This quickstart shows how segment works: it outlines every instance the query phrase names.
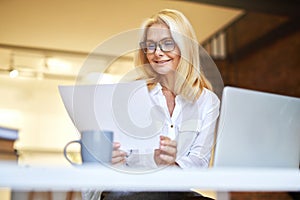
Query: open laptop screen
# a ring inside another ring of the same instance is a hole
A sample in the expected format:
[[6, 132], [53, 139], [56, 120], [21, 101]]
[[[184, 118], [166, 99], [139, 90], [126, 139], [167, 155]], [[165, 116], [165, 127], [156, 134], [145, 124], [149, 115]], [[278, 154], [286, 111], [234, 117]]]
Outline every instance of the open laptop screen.
[[279, 167], [298, 168], [300, 157], [300, 98], [286, 96], [237, 88], [231, 87], [225, 87], [223, 93], [220, 117], [218, 126], [214, 162], [214, 167]]

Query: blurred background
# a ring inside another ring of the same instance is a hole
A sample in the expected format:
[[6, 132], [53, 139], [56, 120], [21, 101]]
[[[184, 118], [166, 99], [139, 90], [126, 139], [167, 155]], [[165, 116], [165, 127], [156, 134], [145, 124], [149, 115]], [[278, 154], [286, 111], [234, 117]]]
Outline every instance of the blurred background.
[[[68, 141], [79, 138], [77, 132], [69, 118], [58, 93], [58, 85], [71, 85], [76, 83], [76, 78], [88, 55], [93, 53], [95, 62], [91, 74], [101, 73], [103, 82], [115, 82], [134, 67], [132, 53], [128, 52], [123, 55], [118, 54], [118, 45], [110, 49], [94, 52], [97, 47], [114, 37], [138, 28], [145, 19], [161, 9], [168, 8], [176, 9], [184, 13], [188, 17], [195, 29], [199, 42], [214, 60], [222, 76], [225, 85], [234, 86], [292, 96], [300, 97], [300, 48], [298, 2], [293, 0], [278, 2], [244, 0], [243, 2], [231, 0], [218, 1], [210, 0], [177, 1], [151, 0], [107, 1], [54, 0], [50, 1], [30, 0], [0, 0], [0, 23], [1, 27], [0, 40], [0, 127], [16, 135], [13, 147], [18, 153], [18, 162], [28, 164], [40, 163], [59, 164], [67, 164], [61, 153], [64, 146]], [[137, 41], [128, 41], [134, 43]]]
[[[21, 164], [39, 165], [68, 165], [62, 153], [64, 145], [71, 140], [78, 139], [79, 135], [71, 122], [58, 93], [58, 85], [70, 85], [75, 84], [78, 73], [88, 55], [104, 42], [124, 32], [139, 28], [143, 20], [160, 10], [166, 8], [176, 9], [184, 13], [194, 26], [199, 41], [216, 63], [224, 81], [224, 85], [228, 85], [292, 96], [300, 97], [300, 55], [299, 2], [295, 0], [275, 1], [262, 0], [258, 1], [248, 0], [193, 0], [189, 1], [175, 0], [148, 0], [106, 1], [90, 0], [86, 1], [76, 0], [41, 0], [0, 0], [0, 107], [0, 143], [0, 160], [13, 160]], [[111, 58], [116, 56], [113, 49], [94, 53], [95, 62], [92, 73], [102, 73], [104, 82], [113, 83], [133, 68], [131, 51], [110, 62]], [[71, 152], [78, 153], [78, 148], [74, 147]]]

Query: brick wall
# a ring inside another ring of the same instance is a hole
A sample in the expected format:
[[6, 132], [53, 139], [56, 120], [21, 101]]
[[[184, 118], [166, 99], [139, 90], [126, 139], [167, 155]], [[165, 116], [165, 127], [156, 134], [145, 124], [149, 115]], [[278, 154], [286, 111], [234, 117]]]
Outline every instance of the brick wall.
[[226, 60], [216, 60], [216, 63], [222, 75], [225, 85], [229, 85], [251, 89], [293, 96], [300, 97], [300, 27], [294, 29], [287, 34], [283, 33], [277, 31], [277, 38], [272, 38], [272, 31], [289, 20], [287, 17], [276, 16], [257, 13], [248, 13], [241, 19], [226, 31], [227, 37], [227, 44], [228, 56]]

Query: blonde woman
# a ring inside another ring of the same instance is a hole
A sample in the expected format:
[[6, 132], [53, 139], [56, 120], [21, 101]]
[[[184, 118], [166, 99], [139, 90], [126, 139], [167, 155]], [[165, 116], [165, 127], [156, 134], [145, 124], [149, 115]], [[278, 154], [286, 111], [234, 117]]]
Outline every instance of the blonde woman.
[[[128, 166], [142, 165], [154, 167], [175, 165], [181, 168], [201, 167], [206, 169], [209, 165], [214, 138], [214, 132], [219, 112], [219, 99], [212, 91], [211, 84], [205, 77], [201, 69], [199, 54], [199, 47], [195, 33], [188, 19], [180, 12], [175, 10], [165, 9], [146, 20], [142, 27], [143, 32], [140, 44], [140, 48], [135, 59], [135, 65], [141, 69], [142, 73], [142, 77], [148, 81], [148, 87], [151, 99], [154, 105], [158, 105], [162, 108], [165, 118], [165, 122], [160, 134], [160, 148], [154, 151], [147, 161], [144, 159], [128, 159], [126, 153], [119, 149], [121, 144], [115, 142], [112, 163], [115, 164], [127, 162]], [[137, 160], [143, 160], [144, 163], [135, 163]]]
[[[112, 164], [116, 165], [125, 164], [130, 167], [136, 167], [148, 169], [154, 169], [166, 166], [176, 166], [184, 169], [193, 168], [207, 168], [209, 165], [214, 139], [214, 133], [217, 120], [219, 113], [219, 99], [212, 91], [211, 84], [205, 77], [201, 70], [199, 56], [199, 48], [194, 31], [190, 23], [183, 14], [175, 10], [166, 9], [159, 12], [146, 21], [142, 27], [143, 32], [140, 42], [140, 48], [136, 56], [135, 65], [141, 69], [143, 79], [147, 80], [150, 97], [153, 104], [162, 108], [161, 112], [164, 119], [164, 124], [160, 133], [160, 148], [149, 154], [139, 154], [137, 150], [133, 155], [120, 150], [121, 143], [114, 143], [114, 149], [112, 159]], [[192, 192], [103, 192], [100, 197], [105, 200], [114, 199], [121, 199], [125, 200], [142, 199], [146, 200], [155, 199], [210, 199]], [[97, 193], [90, 193], [90, 195], [96, 195], [97, 198]]]

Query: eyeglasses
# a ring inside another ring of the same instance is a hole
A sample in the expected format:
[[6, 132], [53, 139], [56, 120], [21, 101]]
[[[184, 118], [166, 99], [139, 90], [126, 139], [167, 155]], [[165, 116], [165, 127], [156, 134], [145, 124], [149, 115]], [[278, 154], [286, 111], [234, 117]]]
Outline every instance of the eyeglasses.
[[153, 40], [149, 40], [142, 42], [140, 42], [140, 46], [144, 53], [150, 54], [155, 52], [157, 48], [158, 45], [160, 49], [160, 50], [164, 52], [169, 52], [174, 50], [175, 48], [175, 43], [173, 39], [171, 38], [166, 38], [157, 42], [151, 41]]

